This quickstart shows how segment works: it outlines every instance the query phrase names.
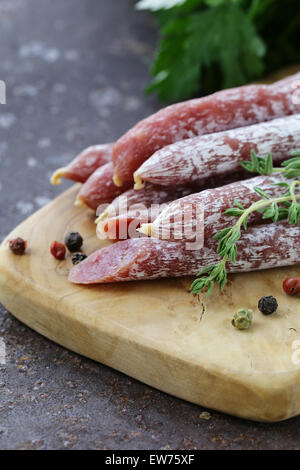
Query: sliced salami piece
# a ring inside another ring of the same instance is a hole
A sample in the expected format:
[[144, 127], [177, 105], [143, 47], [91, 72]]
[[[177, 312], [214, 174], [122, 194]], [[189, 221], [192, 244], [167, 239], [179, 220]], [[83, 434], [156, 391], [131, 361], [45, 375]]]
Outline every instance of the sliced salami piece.
[[[191, 251], [185, 250], [185, 243], [163, 241], [151, 238], [149, 239], [140, 238], [122, 241], [101, 249], [92, 254], [85, 260], [71, 269], [69, 276], [71, 282], [79, 284], [89, 284], [164, 278], [191, 275], [197, 275], [202, 268], [218, 262], [215, 243], [208, 242], [206, 247], [201, 250]], [[300, 264], [300, 226], [294, 226], [281, 222], [281, 223], [265, 225], [250, 228], [237, 243], [238, 249], [237, 261], [233, 264], [228, 263], [228, 272], [244, 272]]]
[[120, 185], [125, 181], [133, 180], [133, 173], [155, 152], [163, 147], [182, 140], [235, 128], [247, 126], [300, 112], [300, 101], [294, 98], [295, 91], [294, 84], [300, 77], [300, 72], [286, 79], [272, 85], [249, 85], [220, 91], [206, 97], [191, 100], [169, 106], [141, 121], [120, 138], [114, 145], [112, 159], [115, 171], [114, 178], [116, 184]]
[[61, 184], [61, 178], [65, 178], [77, 182], [84, 183], [94, 171], [103, 165], [111, 161], [113, 143], [109, 143], [107, 144], [90, 146], [84, 150], [71, 162], [66, 167], [57, 169], [53, 174], [50, 181], [55, 185]]
[[134, 177], [136, 183], [135, 189], [142, 187], [144, 181], [165, 186], [172, 186], [178, 184], [187, 184], [196, 180], [205, 181], [208, 177], [229, 174], [238, 171], [241, 160], [250, 160], [250, 151], [254, 150], [257, 154], [264, 156], [271, 152], [275, 163], [289, 156], [292, 151], [300, 148], [300, 114], [298, 114], [258, 124], [198, 137], [181, 141], [165, 147], [156, 152], [135, 172]]
[[[272, 197], [283, 195], [286, 192], [284, 188], [273, 185], [286, 180], [279, 174], [270, 176], [259, 176], [242, 181], [235, 182], [218, 188], [210, 189], [181, 198], [168, 204], [153, 222], [142, 225], [140, 231], [150, 236], [164, 240], [176, 240], [191, 241], [202, 234], [205, 240], [208, 239], [224, 228], [228, 227], [233, 219], [224, 214], [226, 209], [234, 206], [235, 199], [246, 208], [262, 198], [254, 190], [255, 187], [259, 187]], [[248, 220], [248, 224], [253, 224], [261, 221], [261, 214], [253, 211]]]
[[131, 186], [131, 183], [128, 183], [121, 188], [116, 186], [113, 182], [112, 178], [113, 174], [113, 169], [111, 162], [102, 166], [95, 171], [82, 186], [75, 202], [76, 206], [86, 205], [95, 211], [100, 204], [109, 203], [113, 200], [125, 190]]

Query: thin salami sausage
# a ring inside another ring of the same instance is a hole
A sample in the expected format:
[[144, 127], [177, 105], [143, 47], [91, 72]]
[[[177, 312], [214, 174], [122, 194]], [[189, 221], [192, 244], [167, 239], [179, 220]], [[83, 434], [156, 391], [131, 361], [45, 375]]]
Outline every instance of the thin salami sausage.
[[206, 179], [205, 182], [201, 181], [197, 181], [184, 185], [180, 185], [165, 187], [149, 183], [145, 187], [138, 191], [131, 189], [125, 191], [114, 199], [110, 205], [100, 214], [98, 220], [102, 220], [107, 217], [116, 217], [120, 212], [124, 213], [130, 210], [140, 207], [144, 210], [145, 208], [149, 208], [154, 205], [160, 205], [172, 201], [190, 194], [198, 192], [208, 188], [212, 188], [223, 185], [233, 181], [238, 181], [247, 178], [250, 174], [241, 168], [239, 171], [230, 175], [218, 175], [218, 177], [211, 177]]
[[[282, 177], [278, 175], [273, 177], [263, 176], [254, 178], [213, 189], [204, 190], [198, 193], [194, 193], [168, 203], [158, 197], [159, 193], [154, 193], [154, 198], [145, 205], [135, 196], [141, 193], [130, 190], [122, 194], [116, 199], [122, 205], [112, 203], [104, 214], [98, 218], [97, 233], [100, 239], [122, 240], [129, 238], [135, 238], [142, 234], [165, 240], [176, 240], [192, 241], [197, 233], [201, 235], [204, 227], [204, 235], [206, 239], [229, 224], [229, 218], [223, 215], [224, 210], [233, 204], [234, 198], [238, 198], [241, 203], [246, 207], [260, 198], [253, 188], [259, 186], [273, 196], [280, 193], [280, 189], [271, 185], [282, 181]], [[253, 213], [249, 219], [248, 223], [255, 223], [261, 221], [261, 216], [257, 213]], [[132, 194], [131, 206], [125, 198], [126, 193]], [[186, 187], [186, 192], [191, 194], [191, 188]], [[147, 187], [141, 190], [143, 194]], [[148, 188], [148, 195], [151, 193]], [[155, 197], [156, 202], [152, 202]]]
[[164, 187], [153, 185], [151, 183], [138, 192], [133, 189], [129, 189], [116, 198], [112, 202], [99, 216], [96, 221], [97, 225], [97, 234], [100, 239], [107, 239], [120, 240], [129, 238], [133, 238], [143, 235], [136, 230], [144, 223], [154, 221], [166, 203], [192, 193], [201, 189], [197, 184], [183, 185], [179, 185], [175, 187]]
[[66, 167], [57, 169], [53, 174], [50, 181], [55, 185], [61, 184], [61, 178], [65, 178], [77, 182], [84, 183], [95, 170], [105, 164], [111, 161], [113, 143], [109, 143], [107, 144], [97, 145], [91, 146], [82, 151], [77, 157], [69, 163]]
[[124, 191], [130, 187], [132, 183], [128, 183], [121, 188], [116, 186], [113, 182], [112, 178], [113, 174], [113, 168], [111, 162], [102, 166], [95, 171], [82, 186], [75, 202], [76, 206], [86, 205], [92, 209], [96, 210], [99, 205], [105, 203], [109, 203]]
[[209, 187], [213, 188], [217, 186], [226, 184], [227, 180], [239, 180], [245, 177], [246, 172], [239, 172], [228, 177], [219, 176], [218, 178], [209, 178], [204, 182], [194, 182], [187, 185], [180, 185], [169, 187], [165, 187], [149, 184], [139, 191], [129, 189], [116, 198], [108, 207], [102, 208], [103, 210], [96, 221], [97, 225], [97, 231], [99, 238], [106, 239], [121, 240], [129, 238], [135, 238], [142, 235], [141, 232], [136, 232], [142, 224], [154, 222], [155, 219], [165, 207], [167, 203], [195, 192], [201, 191]]
[[112, 159], [115, 171], [114, 180], [116, 184], [120, 185], [125, 181], [133, 180], [133, 173], [155, 152], [165, 146], [185, 139], [253, 124], [300, 112], [300, 103], [293, 98], [294, 89], [292, 84], [300, 78], [300, 74], [296, 74], [280, 82], [280, 86], [272, 85], [250, 85], [221, 91], [206, 97], [191, 100], [169, 106], [141, 121], [120, 138], [114, 145]]
[[[193, 275], [197, 275], [202, 268], [215, 263], [219, 260], [215, 250], [215, 244], [210, 244], [201, 250], [193, 251], [186, 250], [183, 243], [140, 238], [122, 241], [99, 250], [92, 254], [85, 260], [71, 269], [69, 276], [71, 282], [79, 284], [88, 284], [153, 279]], [[237, 243], [238, 249], [237, 261], [233, 264], [228, 263], [228, 272], [244, 272], [298, 264], [300, 263], [300, 226], [294, 226], [282, 222], [275, 224], [265, 225], [250, 228]]]
[[166, 203], [185, 196], [201, 189], [198, 184], [183, 185], [179, 185], [172, 187], [164, 187], [150, 184], [138, 192], [133, 189], [129, 189], [114, 199], [110, 205], [101, 213], [96, 221], [97, 225], [97, 234], [100, 239], [104, 239], [121, 240], [129, 238], [135, 238], [142, 235], [137, 229], [144, 223], [154, 221], [161, 211]]
[[[203, 234], [204, 240], [208, 239], [224, 228], [226, 228], [232, 219], [223, 214], [226, 209], [234, 206], [234, 198], [246, 208], [261, 198], [254, 190], [255, 187], [259, 187], [272, 197], [279, 196], [285, 193], [285, 189], [274, 185], [281, 182], [285, 179], [279, 174], [271, 176], [260, 176], [237, 182], [217, 188], [212, 189], [208, 189], [199, 193], [192, 194], [172, 202], [165, 207], [158, 216], [153, 223], [143, 224], [140, 230], [141, 232], [150, 236], [164, 240], [176, 240], [191, 241], [197, 236]], [[255, 212], [250, 215], [248, 220], [248, 224], [258, 223], [261, 219], [261, 215]]]
[[184, 140], [165, 147], [156, 152], [135, 172], [134, 177], [136, 183], [135, 190], [143, 186], [143, 181], [147, 181], [164, 186], [170, 186], [178, 184], [185, 184], [197, 180], [204, 180], [208, 177], [227, 174], [238, 171], [240, 167], [240, 161], [249, 159], [251, 149], [260, 155], [272, 154], [274, 162], [280, 161], [289, 156], [292, 151], [300, 148], [300, 114], [286, 117], [262, 123]]
[[115, 198], [102, 214], [99, 215], [99, 221], [108, 218], [117, 216], [121, 213], [127, 212], [138, 207], [142, 207], [143, 210], [149, 208], [154, 204], [161, 204], [172, 201], [196, 191], [197, 191], [196, 185], [182, 185], [174, 187], [163, 187], [156, 185], [149, 184], [138, 192], [133, 189], [130, 189], [124, 192], [119, 196]]

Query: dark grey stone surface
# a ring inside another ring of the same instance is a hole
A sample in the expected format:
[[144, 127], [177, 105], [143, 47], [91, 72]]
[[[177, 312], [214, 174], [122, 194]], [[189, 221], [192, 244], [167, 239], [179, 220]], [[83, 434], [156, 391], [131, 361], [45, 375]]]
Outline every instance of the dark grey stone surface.
[[[158, 104], [153, 97], [145, 97], [143, 90], [149, 79], [148, 68], [156, 39], [156, 30], [150, 16], [133, 11], [134, 0], [0, 0], [0, 79], [7, 83], [7, 105], [0, 105], [0, 235], [1, 239], [18, 223], [68, 186], [53, 189], [48, 182], [48, 177], [55, 168], [67, 162], [79, 151], [87, 145], [113, 140], [138, 120], [158, 108]], [[115, 371], [74, 354], [45, 339], [20, 323], [1, 306], [0, 311], [0, 335], [6, 346], [6, 363], [0, 366], [0, 449], [270, 449], [299, 448], [300, 419], [292, 419], [286, 422], [272, 425], [247, 422], [212, 411], [207, 420], [200, 414], [205, 410], [150, 388]]]

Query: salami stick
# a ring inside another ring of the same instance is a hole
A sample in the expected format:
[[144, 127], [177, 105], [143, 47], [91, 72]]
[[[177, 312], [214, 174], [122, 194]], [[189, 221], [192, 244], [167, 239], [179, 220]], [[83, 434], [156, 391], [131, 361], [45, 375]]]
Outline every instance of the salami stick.
[[[191, 188], [186, 187], [186, 191], [189, 195], [168, 203], [159, 198], [160, 193], [156, 193], [156, 204], [149, 199], [148, 205], [142, 204], [137, 197], [140, 192], [130, 190], [122, 194], [116, 199], [121, 205], [112, 203], [104, 214], [97, 219], [97, 235], [102, 239], [122, 240], [129, 238], [135, 238], [141, 234], [164, 240], [177, 240], [192, 241], [198, 233], [201, 237], [203, 232], [206, 239], [227, 226], [230, 219], [222, 214], [233, 203], [235, 197], [246, 207], [260, 198], [253, 188], [259, 186], [273, 197], [283, 191], [271, 185], [283, 181], [281, 175], [271, 177], [262, 176], [212, 189], [204, 190], [199, 193], [191, 194]], [[261, 215], [255, 212], [249, 217], [249, 223], [258, 223], [261, 219]], [[132, 194], [132, 199], [135, 203], [130, 205], [125, 198], [126, 193]]]
[[[153, 223], [147, 223], [142, 225], [140, 231], [150, 236], [164, 240], [176, 240], [190, 241], [203, 233], [205, 240], [210, 238], [218, 232], [227, 227], [232, 219], [224, 214], [225, 210], [234, 205], [234, 198], [246, 208], [262, 198], [254, 190], [255, 187], [259, 187], [265, 191], [271, 197], [275, 197], [285, 193], [285, 189], [274, 185], [283, 182], [284, 178], [280, 174], [271, 176], [259, 176], [242, 181], [237, 182], [213, 189], [209, 189], [196, 194], [192, 194], [172, 202], [168, 204], [166, 208], [162, 210]], [[249, 217], [248, 224], [258, 223], [261, 219], [261, 214], [254, 212]]]
[[[219, 259], [216, 250], [215, 242], [207, 242], [207, 246], [201, 250], [189, 251], [185, 249], [185, 244], [181, 242], [172, 242], [143, 238], [121, 241], [97, 251], [79, 264], [71, 269], [69, 276], [71, 282], [79, 284], [88, 284], [153, 279], [191, 275], [196, 275], [206, 266], [216, 264]], [[244, 272], [300, 264], [300, 226], [294, 226], [281, 222], [249, 228], [238, 242], [238, 257], [234, 264], [228, 264], [228, 272]]]
[[150, 184], [138, 192], [133, 189], [129, 189], [114, 199], [114, 200], [96, 220], [97, 226], [97, 236], [101, 239], [107, 239], [120, 240], [143, 235], [136, 230], [142, 225], [140, 224], [153, 222], [167, 203], [182, 197], [200, 189], [198, 185], [194, 185], [171, 187], [163, 187]]
[[111, 159], [113, 144], [111, 143], [91, 146], [84, 150], [71, 162], [66, 167], [57, 169], [53, 174], [50, 181], [55, 185], [61, 184], [61, 177], [77, 182], [84, 183], [95, 170], [105, 164], [111, 161]]
[[100, 215], [96, 221], [97, 225], [97, 234], [100, 239], [107, 239], [120, 240], [130, 238], [134, 238], [141, 235], [137, 230], [141, 224], [154, 221], [164, 207], [165, 204], [169, 202], [185, 196], [201, 189], [198, 184], [183, 185], [179, 185], [175, 187], [163, 187], [150, 184], [138, 192], [133, 189], [129, 189], [116, 198], [112, 202]]
[[124, 213], [140, 207], [144, 210], [150, 208], [151, 205], [161, 204], [169, 202], [189, 194], [193, 192], [197, 191], [197, 185], [182, 185], [174, 187], [163, 187], [156, 185], [149, 184], [138, 192], [133, 189], [130, 189], [124, 192], [119, 196], [115, 198], [112, 202], [99, 217], [98, 221], [108, 218], [117, 216], [121, 213]]
[[194, 193], [207, 189], [225, 185], [230, 182], [246, 179], [250, 175], [240, 167], [238, 172], [228, 175], [218, 175], [218, 177], [211, 177], [206, 179], [205, 182], [201, 181], [196, 181], [186, 185], [164, 186], [154, 185], [150, 183], [140, 190], [136, 192], [134, 189], [130, 189], [124, 192], [113, 200], [111, 204], [99, 215], [98, 220], [99, 222], [107, 217], [116, 217], [121, 211], [123, 214], [127, 211], [136, 210], [139, 206], [143, 209], [149, 209], [151, 206], [164, 204], [185, 196]]
[[114, 145], [112, 159], [115, 171], [114, 176], [115, 183], [119, 185], [126, 181], [132, 180], [134, 172], [155, 152], [163, 147], [182, 140], [206, 134], [242, 127], [288, 115], [300, 112], [300, 101], [294, 98], [295, 91], [294, 84], [300, 77], [299, 73], [279, 82], [280, 86], [272, 85], [251, 85], [220, 91], [206, 97], [191, 100], [169, 106], [141, 121], [120, 138]]
[[95, 171], [82, 186], [74, 205], [80, 206], [85, 204], [92, 209], [96, 210], [100, 204], [109, 203], [113, 200], [131, 185], [131, 182], [121, 188], [116, 186], [113, 182], [112, 178], [113, 174], [113, 168], [111, 162], [102, 166]]
[[249, 159], [251, 149], [261, 156], [271, 153], [275, 162], [281, 161], [289, 155], [292, 151], [300, 148], [300, 114], [290, 116], [266, 122], [222, 132], [215, 133], [181, 141], [165, 147], [156, 152], [135, 172], [134, 177], [136, 183], [135, 190], [143, 187], [143, 181], [147, 181], [164, 186], [172, 186], [178, 184], [185, 184], [197, 180], [204, 180], [209, 177], [236, 172], [240, 166], [240, 161]]

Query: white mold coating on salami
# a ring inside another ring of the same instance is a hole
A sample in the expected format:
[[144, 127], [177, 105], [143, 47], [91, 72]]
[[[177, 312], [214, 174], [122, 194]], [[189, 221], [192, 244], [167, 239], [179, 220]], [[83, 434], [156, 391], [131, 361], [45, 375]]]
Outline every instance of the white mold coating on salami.
[[159, 111], [140, 122], [120, 138], [115, 144], [112, 157], [115, 170], [115, 177], [120, 181], [132, 180], [133, 173], [157, 150], [176, 142], [198, 136], [246, 126], [298, 113], [300, 112], [300, 103], [292, 98], [295, 91], [293, 84], [299, 78], [300, 74], [296, 74], [272, 85], [250, 85], [227, 90], [223, 90], [209, 96], [171, 105]]
[[170, 186], [208, 178], [214, 176], [237, 171], [240, 167], [240, 161], [250, 159], [250, 151], [254, 150], [258, 155], [265, 156], [270, 152], [275, 162], [285, 160], [293, 150], [300, 149], [300, 114], [254, 125], [184, 140], [164, 147], [153, 154], [135, 173], [134, 178], [162, 185]]
[[[204, 230], [204, 238], [207, 239], [234, 222], [235, 218], [224, 215], [226, 209], [234, 206], [234, 198], [246, 208], [262, 198], [254, 191], [254, 187], [259, 187], [268, 193], [271, 197], [283, 195], [286, 190], [273, 184], [285, 181], [281, 174], [271, 176], [260, 176], [237, 182], [217, 188], [207, 190], [181, 198], [168, 204], [166, 208], [162, 210], [153, 223], [148, 226], [144, 233], [151, 233], [151, 236], [157, 238], [164, 240], [174, 240], [179, 239], [186, 241], [193, 239]], [[255, 212], [250, 215], [248, 220], [248, 224], [253, 224], [261, 221], [261, 214]]]
[[[208, 241], [202, 250], [193, 251], [185, 250], [185, 243], [163, 241], [151, 238], [145, 239], [141, 238], [122, 241], [97, 251], [70, 271], [69, 278], [71, 282], [84, 284], [153, 279], [191, 275], [197, 275], [203, 267], [217, 263], [220, 259], [216, 252], [216, 242]], [[300, 264], [300, 225], [292, 226], [285, 222], [281, 222], [255, 227], [251, 227], [247, 232], [243, 232], [241, 239], [237, 242], [238, 252], [237, 260], [234, 264], [228, 263], [227, 267], [229, 273], [250, 271]]]

